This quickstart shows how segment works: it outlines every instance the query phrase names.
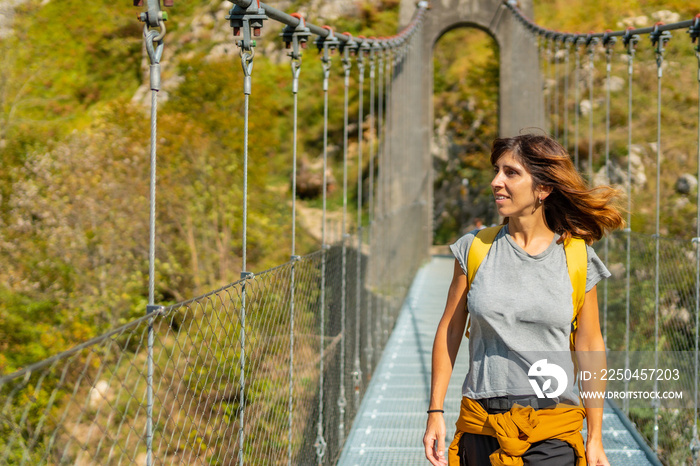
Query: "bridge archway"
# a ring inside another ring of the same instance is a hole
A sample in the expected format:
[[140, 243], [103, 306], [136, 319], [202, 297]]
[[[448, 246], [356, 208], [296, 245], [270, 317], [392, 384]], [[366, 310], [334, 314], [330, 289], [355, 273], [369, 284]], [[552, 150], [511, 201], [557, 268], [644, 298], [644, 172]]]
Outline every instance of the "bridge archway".
[[[426, 58], [425, 71], [422, 78], [424, 91], [425, 107], [430, 109], [429, 125], [433, 122], [431, 99], [433, 88], [432, 52], [435, 44], [446, 32], [459, 27], [476, 27], [489, 33], [497, 42], [500, 52], [499, 109], [499, 136], [515, 136], [524, 127], [544, 127], [544, 113], [542, 86], [536, 42], [534, 36], [508, 12], [502, 0], [435, 0], [430, 3], [430, 10], [423, 27], [422, 56]], [[400, 21], [402, 25], [408, 22], [415, 8], [415, 0], [401, 0]], [[519, 5], [522, 12], [532, 18], [532, 0], [520, 0]]]
[[[459, 27], [474, 27], [485, 31], [495, 39], [499, 50], [499, 121], [498, 136], [505, 137], [517, 135], [522, 128], [532, 127], [545, 128], [543, 93], [536, 37], [510, 13], [502, 0], [434, 0], [430, 2], [430, 9], [420, 29], [419, 49], [414, 51], [415, 59], [409, 63], [412, 75], [420, 78], [412, 78], [409, 88], [417, 94], [417, 131], [412, 135], [416, 143], [410, 146], [422, 152], [421, 171], [424, 175], [420, 196], [427, 205], [425, 222], [426, 236], [429, 240], [425, 247], [431, 247], [433, 235], [432, 227], [436, 212], [433, 211], [434, 195], [430, 142], [434, 127], [433, 94], [433, 52], [435, 44], [446, 32]], [[409, 23], [416, 9], [415, 0], [400, 0], [400, 29]], [[519, 8], [526, 15], [532, 17], [532, 0], [519, 0]], [[391, 192], [398, 190], [392, 185]]]
[[433, 176], [433, 243], [438, 245], [450, 243], [480, 223], [486, 225], [499, 221], [490, 187], [492, 171], [488, 155], [493, 140], [499, 133], [498, 106], [499, 96], [499, 52], [496, 40], [487, 32], [477, 27], [459, 27], [450, 30], [440, 37], [433, 50], [434, 84], [432, 99], [434, 111], [434, 134], [431, 145]]

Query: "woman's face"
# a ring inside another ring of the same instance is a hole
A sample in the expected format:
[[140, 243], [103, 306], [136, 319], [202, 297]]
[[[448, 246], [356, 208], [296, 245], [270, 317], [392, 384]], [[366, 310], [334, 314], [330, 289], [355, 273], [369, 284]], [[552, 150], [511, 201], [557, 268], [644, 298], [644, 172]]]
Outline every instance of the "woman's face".
[[533, 179], [530, 173], [510, 151], [500, 157], [494, 165], [494, 176], [491, 185], [499, 215], [503, 217], [519, 217], [532, 215], [536, 208], [538, 199], [543, 193], [533, 189]]

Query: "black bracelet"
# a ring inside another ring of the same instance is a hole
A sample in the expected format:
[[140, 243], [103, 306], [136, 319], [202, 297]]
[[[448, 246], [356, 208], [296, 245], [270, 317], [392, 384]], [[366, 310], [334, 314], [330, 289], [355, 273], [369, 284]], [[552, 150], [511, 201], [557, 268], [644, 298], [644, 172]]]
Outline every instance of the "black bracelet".
[[444, 410], [440, 409], [429, 409], [427, 412], [428, 414], [433, 413], [444, 413]]

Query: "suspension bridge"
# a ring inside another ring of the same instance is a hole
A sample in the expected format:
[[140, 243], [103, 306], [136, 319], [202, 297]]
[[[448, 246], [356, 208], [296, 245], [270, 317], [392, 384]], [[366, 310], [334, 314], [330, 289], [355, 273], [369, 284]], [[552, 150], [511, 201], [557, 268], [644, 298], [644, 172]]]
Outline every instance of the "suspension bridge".
[[[146, 8], [140, 16], [150, 66], [151, 138], [149, 302], [143, 316], [62, 353], [0, 377], [0, 464], [137, 464], [174, 463], [239, 464], [424, 464], [421, 441], [428, 398], [432, 335], [444, 302], [452, 260], [431, 253], [433, 212], [431, 142], [432, 49], [441, 36], [453, 28], [468, 26], [487, 30], [500, 47], [500, 135], [510, 136], [531, 125], [544, 128], [561, 141], [590, 180], [618, 184], [631, 197], [636, 174], [633, 153], [644, 143], [655, 151], [654, 233], [634, 228], [632, 204], [628, 208], [628, 228], [595, 245], [614, 276], [600, 287], [601, 322], [608, 349], [626, 354], [681, 352], [688, 365], [682, 388], [689, 396], [683, 409], [652, 401], [637, 409], [627, 401], [608, 405], [603, 428], [610, 464], [688, 464], [697, 460], [700, 449], [697, 428], [700, 291], [700, 228], [683, 239], [665, 237], [662, 175], [665, 140], [676, 128], [664, 128], [664, 76], [672, 53], [675, 67], [700, 78], [700, 53], [694, 67], [687, 66], [693, 54], [673, 50], [674, 42], [698, 42], [700, 18], [625, 30], [574, 34], [545, 29], [532, 22], [532, 3], [488, 0], [402, 3], [402, 28], [394, 37], [358, 38], [307, 22], [302, 15], [289, 15], [255, 0], [235, 0], [228, 17], [240, 55], [244, 103], [244, 158], [242, 267], [240, 281], [169, 307], [155, 303], [158, 92], [167, 18], [159, 0], [134, 1]], [[293, 110], [291, 244], [290, 261], [265, 271], [247, 271], [248, 161], [249, 110], [256, 106], [256, 38], [269, 20], [285, 24], [281, 39], [289, 46]], [[321, 249], [300, 257], [296, 250], [296, 183], [299, 80], [307, 73], [322, 73], [324, 102], [324, 168]], [[333, 141], [343, 148], [343, 208], [339, 232], [329, 229], [326, 215], [328, 146]], [[656, 136], [635, 134], [635, 119], [644, 109], [635, 108], [634, 84], [651, 70], [656, 78]], [[328, 140], [328, 95], [335, 67], [341, 67], [344, 97], [342, 142]], [[615, 72], [626, 78], [626, 114], [613, 114], [611, 102], [622, 97], [611, 89]], [[455, 369], [447, 420], [456, 418], [461, 375], [466, 371], [464, 358]], [[696, 150], [700, 164], [700, 111], [688, 108], [681, 126], [697, 130]], [[593, 144], [595, 121], [603, 121], [605, 145], [599, 157]], [[357, 183], [357, 219], [348, 216], [350, 183]], [[626, 135], [625, 154], [613, 154], [611, 140], [622, 132]], [[302, 57], [312, 43], [320, 50], [320, 61]], [[357, 164], [356, 179], [350, 180], [351, 161]], [[356, 90], [357, 102], [350, 102], [350, 89]], [[590, 108], [583, 112], [585, 91]]]

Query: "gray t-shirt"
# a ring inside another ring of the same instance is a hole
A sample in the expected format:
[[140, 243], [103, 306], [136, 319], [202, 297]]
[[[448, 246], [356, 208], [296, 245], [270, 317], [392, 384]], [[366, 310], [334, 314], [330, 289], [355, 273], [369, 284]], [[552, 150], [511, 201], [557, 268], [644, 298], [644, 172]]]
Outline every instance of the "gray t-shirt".
[[[480, 265], [467, 296], [471, 322], [469, 343], [470, 367], [462, 388], [463, 396], [476, 399], [506, 396], [533, 395], [533, 388], [528, 379], [527, 368], [544, 357], [563, 367], [567, 374], [573, 374], [569, 343], [573, 313], [572, 291], [563, 244], [557, 244], [558, 234], [545, 251], [533, 256], [524, 251], [510, 236], [506, 224], [497, 235], [487, 255]], [[588, 259], [586, 292], [590, 291], [601, 279], [609, 277], [610, 273], [591, 247], [587, 245]], [[478, 229], [466, 234], [449, 247], [465, 272], [469, 248]], [[570, 380], [568, 389], [559, 396], [557, 401], [578, 404], [578, 398], [573, 391], [573, 384]]]

